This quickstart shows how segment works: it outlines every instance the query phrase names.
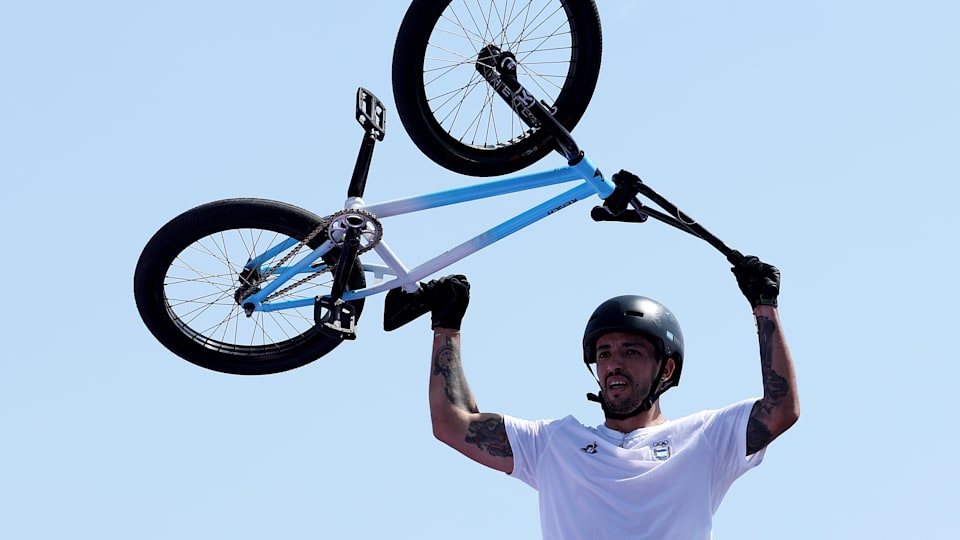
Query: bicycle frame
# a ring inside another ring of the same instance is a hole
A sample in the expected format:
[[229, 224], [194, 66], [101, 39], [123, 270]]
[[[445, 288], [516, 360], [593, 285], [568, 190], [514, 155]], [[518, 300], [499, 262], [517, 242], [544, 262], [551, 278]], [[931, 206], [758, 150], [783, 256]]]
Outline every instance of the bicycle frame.
[[[363, 210], [379, 219], [407, 214], [566, 183], [579, 182], [576, 186], [537, 205], [410, 269], [382, 238], [373, 248], [385, 265], [361, 264], [364, 271], [379, 276], [389, 275], [394, 277], [373, 286], [347, 291], [343, 294], [342, 300], [346, 301], [364, 298], [399, 287], [409, 292], [415, 292], [419, 281], [508, 236], [579, 201], [595, 196], [605, 199], [615, 191], [615, 185], [603, 176], [595, 165], [584, 154], [576, 163], [553, 170], [515, 176], [506, 179], [368, 205], [359, 197], [348, 197], [343, 209]], [[291, 267], [262, 270], [271, 271], [278, 276], [261, 290], [245, 299], [245, 305], [253, 310], [266, 312], [311, 306], [316, 301], [312, 298], [272, 303], [264, 300], [295, 276], [307, 272], [318, 272], [327, 269], [325, 264], [316, 265], [317, 261], [334, 247], [334, 243], [329, 240]], [[256, 268], [264, 261], [296, 244], [297, 240], [289, 239], [247, 263], [246, 268]]]
[[[597, 195], [605, 204], [594, 208], [590, 215], [597, 221], [643, 222], [651, 217], [705, 240], [735, 263], [741, 256], [631, 173], [621, 171], [608, 180], [580, 149], [570, 134], [541, 103], [534, 99], [516, 100], [515, 96], [530, 95], [517, 81], [510, 62], [506, 61], [502, 80], [491, 70], [483, 70], [490, 83], [504, 91], [504, 99], [513, 103], [529, 104], [526, 114], [553, 135], [557, 152], [566, 158], [569, 165], [548, 171], [518, 175], [506, 179], [368, 205], [362, 198], [375, 142], [384, 138], [384, 108], [372, 93], [361, 87], [357, 95], [357, 120], [364, 128], [364, 138], [347, 194], [344, 211], [363, 211], [363, 217], [352, 215], [359, 221], [369, 218], [376, 220], [571, 182], [579, 182], [576, 186], [521, 213], [410, 269], [380, 236], [370, 247], [379, 255], [384, 265], [363, 264], [358, 258], [361, 233], [358, 226], [348, 224], [348, 230], [339, 242], [329, 239], [291, 267], [261, 268], [262, 263], [301, 243], [291, 238], [269, 249], [246, 264], [245, 269], [253, 275], [276, 275], [274, 279], [243, 300], [243, 308], [248, 316], [257, 311], [268, 312], [319, 305], [335, 312], [346, 302], [361, 299], [397, 288], [413, 294], [419, 289], [419, 281], [524, 228], [577, 202]], [[269, 303], [269, 297], [295, 276], [306, 273], [319, 273], [331, 269], [320, 259], [336, 247], [341, 247], [340, 262], [347, 270], [337, 267], [331, 293], [321, 298], [308, 298]], [[371, 286], [346, 291], [343, 279], [357, 262], [363, 270], [381, 278], [388, 275], [394, 278]], [[636, 196], [641, 193], [670, 213], [666, 214], [641, 203]], [[346, 320], [351, 320], [353, 310], [346, 308]], [[353, 336], [349, 330], [342, 336]]]

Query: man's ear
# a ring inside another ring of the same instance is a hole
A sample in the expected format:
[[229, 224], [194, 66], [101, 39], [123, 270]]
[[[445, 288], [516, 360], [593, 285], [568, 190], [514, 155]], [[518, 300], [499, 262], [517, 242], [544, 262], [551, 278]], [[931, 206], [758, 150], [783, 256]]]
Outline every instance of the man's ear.
[[676, 367], [676, 363], [673, 357], [667, 358], [666, 364], [664, 368], [662, 378], [666, 380], [670, 379], [672, 376]]

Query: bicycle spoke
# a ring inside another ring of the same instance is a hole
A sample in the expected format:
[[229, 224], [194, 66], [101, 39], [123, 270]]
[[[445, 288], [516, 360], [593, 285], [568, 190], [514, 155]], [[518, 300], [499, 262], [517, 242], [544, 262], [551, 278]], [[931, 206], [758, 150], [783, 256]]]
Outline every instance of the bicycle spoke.
[[[492, 148], [512, 144], [526, 136], [531, 130], [489, 86], [477, 73], [475, 65], [481, 50], [486, 46], [492, 44], [515, 55], [520, 65], [519, 74], [522, 84], [527, 85], [549, 104], [553, 103], [562, 89], [567, 76], [566, 69], [571, 59], [572, 41], [563, 9], [558, 3], [538, 0], [497, 2], [453, 2], [442, 15], [429, 40], [424, 66], [424, 86], [428, 91], [427, 100], [436, 119], [451, 136], [465, 144], [486, 148]], [[460, 115], [461, 110], [472, 110], [469, 116]], [[483, 92], [475, 93], [476, 86], [484, 86]]]
[[[259, 268], [245, 269], [249, 261], [255, 260], [273, 246], [281, 244], [287, 237], [278, 233], [257, 229], [239, 229], [220, 232], [200, 239], [188, 246], [171, 264], [164, 282], [169, 309], [185, 330], [189, 328], [197, 341], [212, 348], [239, 344], [259, 350], [272, 347], [277, 343], [295, 338], [314, 327], [312, 307], [265, 313], [261, 311], [248, 318], [234, 296], [240, 286], [261, 287], [282, 275], [283, 269], [277, 266], [292, 250], [279, 253], [269, 260], [261, 260]], [[329, 283], [311, 282], [304, 280], [298, 286], [276, 294], [270, 300], [281, 301], [309, 298], [326, 293], [316, 291], [329, 287]], [[241, 277], [245, 272], [252, 276], [248, 284]]]

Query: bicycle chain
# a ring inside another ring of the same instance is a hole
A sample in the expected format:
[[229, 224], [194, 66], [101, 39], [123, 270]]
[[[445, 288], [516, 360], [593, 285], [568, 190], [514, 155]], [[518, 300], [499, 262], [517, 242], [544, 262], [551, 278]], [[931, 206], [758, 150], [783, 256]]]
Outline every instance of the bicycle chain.
[[[327, 230], [327, 238], [332, 240], [339, 246], [343, 243], [332, 239], [332, 234], [328, 229], [337, 221], [346, 216], [355, 216], [359, 214], [366, 224], [374, 224], [374, 236], [368, 240], [367, 244], [361, 247], [356, 256], [358, 256], [374, 248], [382, 238], [382, 226], [372, 213], [358, 209], [345, 209], [337, 212], [322, 220], [320, 224], [277, 264], [258, 281], [258, 285], [263, 282], [279, 268], [285, 264], [320, 233]], [[267, 301], [280, 296], [302, 285], [320, 275], [331, 271], [334, 266], [328, 265], [324, 269], [316, 271], [284, 288], [275, 292], [264, 300]]]

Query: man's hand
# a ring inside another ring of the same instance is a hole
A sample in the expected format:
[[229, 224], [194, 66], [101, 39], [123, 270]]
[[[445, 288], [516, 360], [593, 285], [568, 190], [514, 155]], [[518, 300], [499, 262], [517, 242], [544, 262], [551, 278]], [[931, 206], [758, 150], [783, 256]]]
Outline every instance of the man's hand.
[[432, 328], [443, 328], [459, 330], [469, 302], [469, 292], [470, 286], [465, 275], [451, 275], [421, 284], [426, 303], [430, 307], [431, 313]]
[[776, 267], [761, 261], [754, 255], [743, 256], [738, 252], [734, 251], [728, 259], [735, 265], [730, 269], [735, 276], [740, 289], [750, 304], [752, 308], [763, 305], [777, 306], [777, 299], [780, 287], [780, 272]]

